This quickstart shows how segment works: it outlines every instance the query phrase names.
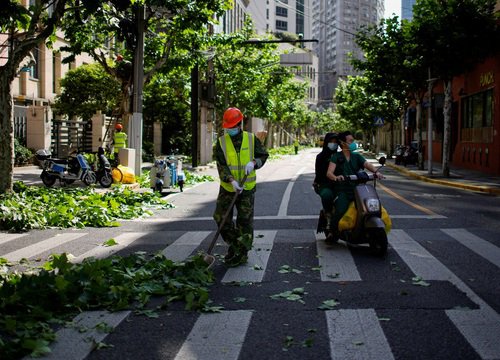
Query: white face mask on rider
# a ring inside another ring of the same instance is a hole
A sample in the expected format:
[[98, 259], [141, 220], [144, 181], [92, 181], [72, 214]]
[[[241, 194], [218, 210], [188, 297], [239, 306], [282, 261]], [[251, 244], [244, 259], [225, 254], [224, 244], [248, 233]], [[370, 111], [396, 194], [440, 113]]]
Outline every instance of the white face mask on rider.
[[330, 150], [332, 151], [336, 151], [338, 147], [338, 144], [336, 143], [328, 143], [327, 145]]

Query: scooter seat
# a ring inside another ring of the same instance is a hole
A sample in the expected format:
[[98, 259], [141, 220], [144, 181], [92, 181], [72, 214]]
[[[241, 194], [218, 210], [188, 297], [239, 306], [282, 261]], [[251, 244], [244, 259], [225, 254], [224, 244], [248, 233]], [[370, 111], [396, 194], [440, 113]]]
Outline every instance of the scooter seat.
[[60, 164], [66, 164], [64, 165], [68, 164], [68, 160], [67, 159], [51, 158], [49, 159], [47, 159], [55, 163]]

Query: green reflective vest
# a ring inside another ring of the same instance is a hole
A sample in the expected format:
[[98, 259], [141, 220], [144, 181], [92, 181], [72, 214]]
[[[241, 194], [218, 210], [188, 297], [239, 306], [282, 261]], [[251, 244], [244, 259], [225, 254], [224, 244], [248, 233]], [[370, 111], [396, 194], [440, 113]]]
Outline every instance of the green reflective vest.
[[123, 132], [115, 132], [114, 135], [114, 152], [117, 153], [118, 153], [121, 148], [125, 148], [127, 145], [127, 134]]
[[[233, 177], [240, 183], [245, 174], [245, 168], [246, 164], [254, 159], [254, 155], [255, 139], [254, 134], [250, 133], [244, 131], [242, 141], [241, 147], [239, 152], [236, 151], [229, 135], [227, 134], [219, 138], [220, 145], [225, 157], [227, 165], [229, 168]], [[250, 190], [254, 188], [256, 184], [256, 172], [254, 169], [248, 176], [244, 185], [244, 190]], [[234, 192], [233, 186], [229, 183], [221, 181], [221, 186], [226, 190], [230, 192]]]

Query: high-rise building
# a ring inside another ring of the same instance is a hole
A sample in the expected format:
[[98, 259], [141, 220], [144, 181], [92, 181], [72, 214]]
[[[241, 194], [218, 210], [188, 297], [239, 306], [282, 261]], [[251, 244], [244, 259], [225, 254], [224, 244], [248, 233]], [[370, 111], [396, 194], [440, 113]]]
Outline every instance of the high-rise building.
[[401, 0], [401, 18], [404, 19], [411, 20], [413, 17], [413, 7], [415, 4], [416, 0]]
[[383, 16], [384, 10], [383, 0], [312, 0], [312, 37], [319, 41], [313, 46], [319, 58], [319, 100], [327, 106], [333, 102], [333, 94], [339, 79], [345, 78], [349, 75], [357, 75], [349, 61], [351, 55], [359, 59], [363, 55], [355, 43], [355, 34], [363, 26], [377, 24]]

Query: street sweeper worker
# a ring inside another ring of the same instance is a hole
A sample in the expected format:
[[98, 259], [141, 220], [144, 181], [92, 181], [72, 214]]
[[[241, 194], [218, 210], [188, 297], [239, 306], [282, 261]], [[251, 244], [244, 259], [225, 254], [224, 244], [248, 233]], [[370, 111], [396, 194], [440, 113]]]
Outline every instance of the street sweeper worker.
[[118, 157], [120, 149], [128, 147], [127, 146], [127, 135], [123, 130], [123, 125], [119, 123], [115, 125], [115, 131], [113, 137], [113, 142], [115, 159], [119, 164], [119, 159]]
[[[237, 212], [236, 224], [233, 220], [233, 210], [231, 210], [225, 224], [221, 230], [222, 239], [230, 246], [224, 259], [226, 265], [232, 267], [246, 263], [248, 259], [247, 254], [252, 247], [253, 236], [254, 201], [256, 189], [256, 170], [264, 165], [269, 155], [259, 139], [252, 133], [243, 131], [242, 126], [244, 116], [239, 109], [232, 107], [226, 110], [223, 115], [222, 126], [224, 130], [224, 135], [218, 138], [215, 150], [215, 155], [220, 181], [220, 186], [216, 204], [216, 208], [213, 217], [219, 227], [222, 223], [224, 215], [227, 211], [234, 197], [238, 196], [235, 205]], [[248, 175], [245, 184], [241, 183], [245, 175]]]

